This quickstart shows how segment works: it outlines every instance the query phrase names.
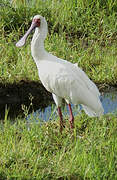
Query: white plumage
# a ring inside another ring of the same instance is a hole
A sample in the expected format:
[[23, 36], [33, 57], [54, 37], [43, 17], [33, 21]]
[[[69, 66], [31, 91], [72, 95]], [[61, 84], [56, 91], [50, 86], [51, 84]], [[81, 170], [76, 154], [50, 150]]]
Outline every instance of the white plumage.
[[73, 126], [73, 122], [74, 118], [71, 109], [70, 103], [75, 104], [81, 104], [85, 112], [90, 116], [98, 116], [102, 115], [104, 111], [101, 103], [99, 98], [100, 94], [98, 89], [96, 86], [80, 68], [75, 64], [73, 64], [65, 60], [56, 57], [51, 54], [48, 53], [44, 48], [44, 41], [47, 35], [48, 30], [47, 25], [45, 18], [39, 15], [36, 15], [33, 19], [32, 24], [30, 28], [24, 36], [15, 46], [20, 47], [25, 44], [26, 39], [30, 32], [35, 28], [35, 32], [32, 39], [31, 46], [31, 52], [38, 69], [39, 77], [42, 83], [47, 90], [52, 93], [55, 102], [58, 108], [58, 112], [60, 117], [60, 121], [61, 129], [62, 131], [62, 125], [63, 127], [61, 108], [60, 110], [62, 99], [65, 99], [66, 103], [69, 105], [70, 115], [70, 123], [72, 128]]

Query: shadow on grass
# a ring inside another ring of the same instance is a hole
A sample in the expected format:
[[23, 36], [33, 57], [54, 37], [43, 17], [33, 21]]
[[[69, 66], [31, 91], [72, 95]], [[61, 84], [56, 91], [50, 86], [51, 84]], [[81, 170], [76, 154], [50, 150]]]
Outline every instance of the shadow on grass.
[[5, 84], [0, 83], [0, 119], [4, 119], [5, 113], [5, 108], [6, 106], [9, 110], [9, 114], [10, 118], [14, 119], [15, 118], [19, 115], [23, 116], [22, 104], [27, 105], [25, 106], [29, 107], [31, 102], [29, 97], [31, 94], [33, 98], [32, 103], [33, 104], [32, 109], [29, 110], [29, 114], [32, 110], [37, 110], [37, 109], [46, 107], [48, 104], [52, 103], [52, 97], [50, 93], [46, 91], [42, 84], [40, 82], [28, 81], [23, 81], [23, 80], [18, 83], [8, 84], [3, 85]]

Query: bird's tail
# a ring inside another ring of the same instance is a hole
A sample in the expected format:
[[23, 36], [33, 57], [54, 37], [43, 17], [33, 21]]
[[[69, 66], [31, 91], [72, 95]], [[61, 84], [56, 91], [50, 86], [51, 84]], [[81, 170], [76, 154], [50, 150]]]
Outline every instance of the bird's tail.
[[104, 114], [104, 110], [102, 106], [100, 108], [98, 111], [95, 111], [88, 107], [84, 105], [82, 105], [82, 107], [86, 114], [91, 117], [98, 117]]

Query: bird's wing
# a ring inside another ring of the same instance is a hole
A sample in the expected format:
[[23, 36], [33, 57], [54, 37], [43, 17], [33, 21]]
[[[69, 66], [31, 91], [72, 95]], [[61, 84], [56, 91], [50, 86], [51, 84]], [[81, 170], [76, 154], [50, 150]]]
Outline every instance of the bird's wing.
[[78, 67], [78, 65], [74, 64], [75, 67], [78, 75], [79, 75], [79, 78], [80, 76], [82, 80], [90, 91], [96, 96], [98, 96], [96, 97], [100, 96], [100, 93], [96, 85], [91, 81], [83, 70]]
[[79, 82], [81, 80], [85, 85], [94, 95], [98, 97], [99, 95], [100, 97], [100, 93], [96, 85], [90, 80], [86, 74], [82, 69], [78, 67], [77, 63], [73, 64], [65, 60], [58, 59], [60, 60], [58, 61], [62, 64], [65, 64], [66, 66], [69, 70], [69, 73], [71, 70], [71, 75], [75, 74], [73, 75], [75, 75], [75, 79], [79, 78], [78, 79]]
[[67, 61], [56, 58], [54, 61], [42, 61], [39, 66], [39, 76], [43, 84], [47, 90], [60, 96], [61, 94], [63, 97], [68, 96], [69, 93], [67, 93], [68, 91], [72, 92], [74, 87], [78, 92], [81, 91], [80, 88], [87, 89], [89, 89], [95, 95], [99, 94], [99, 92], [96, 86], [87, 76], [79, 67], [77, 67], [73, 64]]
[[42, 63], [40, 63], [39, 74], [40, 79], [47, 90], [53, 93], [59, 97], [63, 98], [69, 102], [75, 104], [82, 104], [85, 106], [86, 106], [94, 111], [98, 111], [102, 107], [99, 99], [99, 95], [100, 95], [97, 87], [80, 68], [75, 66], [75, 65], [64, 60], [60, 60], [58, 59], [54, 61], [42, 61]]

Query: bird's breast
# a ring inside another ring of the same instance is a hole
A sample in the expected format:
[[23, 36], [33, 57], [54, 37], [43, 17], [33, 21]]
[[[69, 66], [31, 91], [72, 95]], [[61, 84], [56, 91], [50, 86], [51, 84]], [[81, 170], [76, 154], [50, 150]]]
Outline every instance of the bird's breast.
[[57, 88], [58, 90], [61, 83], [62, 86], [62, 83], [65, 79], [66, 74], [67, 76], [66, 72], [65, 67], [62, 65], [58, 63], [52, 62], [43, 61], [39, 63], [38, 71], [39, 75], [39, 77], [42, 83], [47, 90], [51, 92], [55, 92]]

